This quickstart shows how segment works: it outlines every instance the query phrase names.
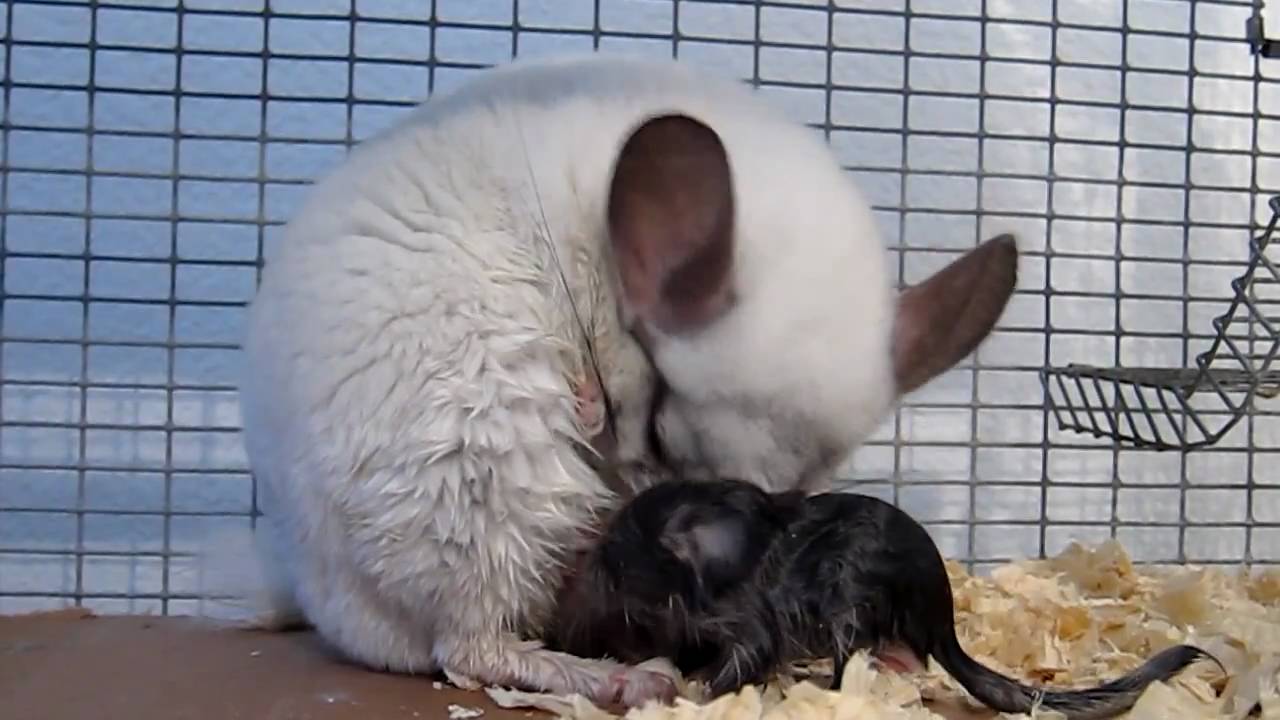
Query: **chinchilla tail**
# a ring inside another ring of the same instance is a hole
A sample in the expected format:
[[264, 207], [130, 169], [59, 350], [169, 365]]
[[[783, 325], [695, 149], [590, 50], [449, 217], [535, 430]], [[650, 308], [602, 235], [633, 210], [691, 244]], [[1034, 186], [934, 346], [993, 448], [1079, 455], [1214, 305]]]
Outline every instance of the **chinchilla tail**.
[[990, 708], [1005, 713], [1030, 713], [1036, 706], [1060, 712], [1069, 720], [1101, 720], [1122, 714], [1134, 706], [1147, 687], [1156, 681], [1166, 681], [1199, 660], [1208, 660], [1222, 667], [1220, 662], [1211, 654], [1190, 645], [1179, 645], [1168, 648], [1151, 657], [1142, 665], [1124, 676], [1093, 688], [1074, 690], [1043, 689], [1025, 685], [992, 670], [973, 659], [964, 651], [955, 635], [951, 633], [934, 654], [939, 663], [974, 697]]
[[202, 618], [228, 622], [240, 628], [280, 632], [306, 628], [308, 624], [294, 597], [282, 562], [277, 558], [268, 527], [261, 521], [256, 529], [247, 525], [211, 533], [205, 537], [195, 555], [195, 582], [198, 601], [197, 615]]

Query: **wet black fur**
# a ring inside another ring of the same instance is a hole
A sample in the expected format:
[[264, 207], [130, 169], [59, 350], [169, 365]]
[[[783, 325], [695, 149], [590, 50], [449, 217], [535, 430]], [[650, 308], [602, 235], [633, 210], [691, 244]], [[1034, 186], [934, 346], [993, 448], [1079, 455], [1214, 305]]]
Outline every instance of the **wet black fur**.
[[705, 678], [715, 696], [761, 681], [795, 659], [833, 657], [837, 686], [847, 659], [853, 652], [894, 646], [907, 648], [924, 664], [931, 655], [979, 701], [1000, 712], [1029, 712], [1036, 703], [1063, 712], [1070, 720], [1092, 720], [1118, 715], [1132, 706], [1149, 683], [1166, 680], [1200, 659], [1218, 661], [1200, 649], [1183, 644], [1163, 650], [1127, 676], [1087, 690], [1053, 690], [1030, 687], [988, 669], [965, 653], [955, 634], [953, 597], [942, 557], [926, 530], [906, 513], [876, 498], [839, 492], [803, 498], [799, 493], [768, 494], [744, 482], [725, 480], [714, 482], [665, 482], [644, 491], [617, 512], [565, 595], [549, 639], [551, 645], [584, 657], [612, 657], [632, 663], [658, 656], [670, 657], [683, 672]]

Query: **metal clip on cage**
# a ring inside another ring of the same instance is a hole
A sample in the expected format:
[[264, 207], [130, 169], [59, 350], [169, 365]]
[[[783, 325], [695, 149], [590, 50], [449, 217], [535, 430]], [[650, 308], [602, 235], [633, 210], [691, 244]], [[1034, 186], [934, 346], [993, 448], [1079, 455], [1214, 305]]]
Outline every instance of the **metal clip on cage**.
[[[1280, 41], [1268, 37], [1269, 28], [1266, 22], [1266, 15], [1270, 14], [1274, 19], [1274, 10], [1263, 0], [1255, 0], [1253, 12], [1246, 22], [1246, 37], [1254, 54], [1267, 58], [1274, 58], [1280, 56]], [[1278, 0], [1271, 0], [1272, 3]]]
[[1041, 376], [1050, 409], [1060, 428], [1155, 450], [1196, 450], [1216, 443], [1249, 412], [1256, 395], [1269, 398], [1280, 395], [1280, 372], [1270, 368], [1280, 349], [1280, 258], [1269, 257], [1267, 252], [1280, 220], [1280, 194], [1270, 199], [1271, 217], [1263, 232], [1250, 240], [1250, 258], [1244, 272], [1230, 283], [1235, 294], [1227, 311], [1213, 320], [1215, 334], [1209, 349], [1196, 357], [1195, 368], [1104, 368], [1078, 364], [1042, 369]]

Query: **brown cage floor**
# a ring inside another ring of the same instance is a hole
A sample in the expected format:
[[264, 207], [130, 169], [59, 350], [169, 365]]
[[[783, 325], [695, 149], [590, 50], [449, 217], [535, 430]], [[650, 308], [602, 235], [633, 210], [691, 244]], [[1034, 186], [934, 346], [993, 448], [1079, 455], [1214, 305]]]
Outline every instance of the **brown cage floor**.
[[481, 692], [467, 692], [444, 685], [437, 690], [431, 679], [373, 673], [335, 660], [310, 633], [273, 634], [218, 628], [188, 618], [94, 616], [84, 611], [69, 611], [0, 617], [0, 718], [7, 720], [402, 720], [449, 718], [449, 705], [485, 710], [481, 720], [523, 720], [543, 714], [499, 709]]

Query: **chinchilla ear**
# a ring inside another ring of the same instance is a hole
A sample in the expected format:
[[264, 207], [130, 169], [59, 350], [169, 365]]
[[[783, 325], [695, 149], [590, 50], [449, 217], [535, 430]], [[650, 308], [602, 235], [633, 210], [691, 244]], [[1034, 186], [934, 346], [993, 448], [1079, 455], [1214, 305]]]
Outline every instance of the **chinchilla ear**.
[[648, 118], [625, 141], [614, 166], [609, 190], [607, 211], [610, 239], [626, 311], [632, 318], [670, 335], [698, 330], [717, 318], [733, 304], [734, 194], [728, 155], [718, 135], [709, 126], [688, 116], [672, 114]]
[[767, 545], [761, 542], [761, 532], [751, 524], [763, 520], [754, 514], [731, 507], [709, 507], [703, 505], [676, 507], [664, 525], [658, 544], [678, 559], [688, 570], [694, 589], [703, 601], [713, 598], [725, 588], [742, 581], [752, 573]]
[[898, 297], [893, 338], [893, 364], [898, 394], [905, 394], [918, 388], [971, 353], [990, 332], [1004, 310], [1016, 285], [1018, 252], [1014, 236], [1005, 234], [985, 241], [921, 283], [905, 288]]
[[743, 562], [747, 537], [744, 517], [732, 515], [701, 519], [687, 524], [682, 522], [677, 511], [660, 540], [661, 545], [683, 562], [702, 575], [709, 568], [720, 566], [734, 566]]

